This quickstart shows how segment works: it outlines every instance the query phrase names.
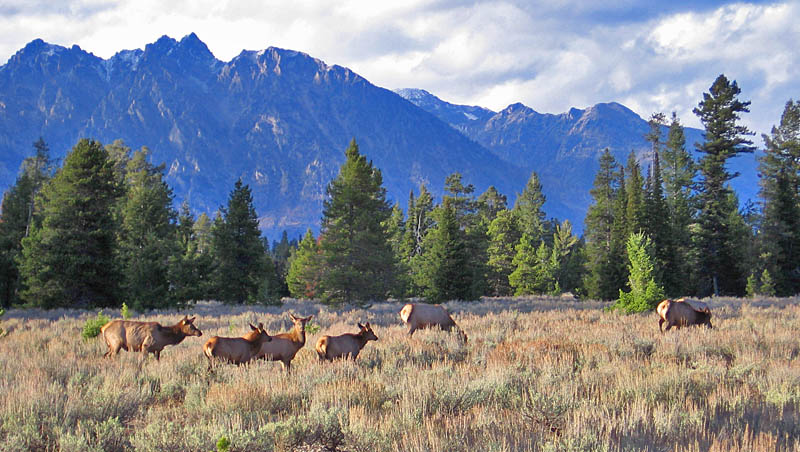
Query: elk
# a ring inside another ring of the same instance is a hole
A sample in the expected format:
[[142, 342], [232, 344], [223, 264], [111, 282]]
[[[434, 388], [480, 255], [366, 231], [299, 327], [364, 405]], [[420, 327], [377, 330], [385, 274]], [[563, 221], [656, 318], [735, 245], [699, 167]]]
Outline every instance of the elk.
[[348, 333], [337, 336], [323, 336], [318, 340], [315, 348], [320, 361], [326, 360], [331, 361], [337, 358], [351, 359], [355, 360], [358, 355], [368, 341], [373, 340], [377, 342], [378, 338], [374, 333], [369, 323], [365, 325], [358, 323], [360, 330], [358, 334]]
[[[682, 299], [674, 300], [665, 299], [657, 306], [657, 312], [659, 315], [659, 329], [662, 333], [669, 330], [673, 325], [677, 329], [686, 326], [705, 324], [709, 329], [713, 328], [711, 321], [711, 313], [708, 307], [700, 309], [694, 306], [689, 301]], [[663, 331], [662, 327], [665, 322], [668, 324]]]
[[402, 320], [408, 327], [407, 335], [411, 337], [416, 330], [425, 328], [438, 327], [445, 331], [449, 331], [455, 328], [465, 342], [467, 341], [467, 336], [456, 324], [446, 309], [440, 305], [420, 304], [415, 304], [411, 303], [404, 306], [400, 312], [400, 316]]
[[262, 322], [257, 327], [250, 324], [251, 331], [241, 337], [225, 337], [215, 336], [211, 338], [204, 344], [203, 349], [205, 356], [209, 359], [208, 369], [211, 370], [215, 360], [220, 360], [240, 365], [248, 362], [258, 354], [262, 345], [272, 340], [272, 337], [264, 330]]
[[122, 320], [117, 319], [109, 322], [100, 329], [108, 350], [103, 357], [111, 357], [118, 354], [120, 349], [128, 351], [141, 351], [143, 355], [153, 353], [158, 361], [160, 358], [160, 354], [165, 346], [179, 344], [188, 336], [202, 336], [202, 332], [192, 324], [197, 317], [190, 318], [186, 316], [173, 326], [163, 326], [156, 322], [146, 322]]
[[293, 322], [293, 326], [292, 330], [286, 333], [277, 334], [272, 337], [272, 341], [262, 344], [261, 348], [256, 358], [272, 361], [281, 361], [283, 369], [288, 372], [290, 369], [291, 362], [297, 353], [305, 344], [305, 326], [307, 322], [311, 320], [314, 316], [302, 317], [297, 317], [290, 313], [288, 315]]

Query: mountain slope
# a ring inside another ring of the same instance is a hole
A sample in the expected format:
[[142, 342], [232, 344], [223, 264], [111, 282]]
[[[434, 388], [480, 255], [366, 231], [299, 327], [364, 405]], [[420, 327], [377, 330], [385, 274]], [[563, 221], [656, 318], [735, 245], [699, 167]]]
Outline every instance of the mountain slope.
[[275, 48], [256, 52], [245, 51], [227, 63], [217, 60], [193, 33], [178, 41], [165, 36], [141, 50], [123, 51], [106, 61], [74, 46], [69, 49], [35, 40], [16, 53], [0, 71], [0, 188], [11, 186], [21, 160], [32, 151], [31, 143], [42, 135], [57, 158], [63, 156], [82, 137], [93, 137], [106, 144], [119, 138], [133, 148], [150, 147], [153, 162], [164, 162], [178, 202], [186, 198], [194, 209], [213, 213], [226, 199], [238, 177], [251, 186], [263, 230], [273, 239], [285, 228], [293, 235], [318, 226], [326, 185], [338, 172], [348, 142], [355, 137], [362, 151], [382, 172], [389, 197], [405, 205], [409, 191], [424, 183], [439, 195], [446, 175], [458, 171], [481, 192], [494, 183], [503, 194], [518, 191], [526, 178], [523, 171], [501, 159], [430, 114], [392, 92], [375, 86], [346, 68], [326, 64], [303, 53]]
[[[547, 199], [546, 210], [548, 215], [570, 220], [580, 227], [587, 208], [592, 201], [589, 193], [598, 167], [598, 157], [605, 148], [609, 148], [617, 161], [624, 164], [632, 149], [645, 166], [650, 159], [650, 145], [643, 137], [649, 130], [648, 122], [619, 103], [602, 103], [583, 110], [574, 108], [563, 114], [541, 114], [519, 103], [511, 105], [497, 113], [478, 107], [450, 104], [423, 90], [401, 89], [397, 93], [448, 123], [454, 128], [487, 148], [504, 160], [528, 171], [536, 171], [540, 176]], [[731, 182], [742, 202], [756, 199], [758, 189], [756, 160], [752, 154], [731, 159], [728, 166], [730, 171], [742, 173]], [[687, 148], [692, 150], [694, 143], [702, 141], [702, 130], [686, 128]]]

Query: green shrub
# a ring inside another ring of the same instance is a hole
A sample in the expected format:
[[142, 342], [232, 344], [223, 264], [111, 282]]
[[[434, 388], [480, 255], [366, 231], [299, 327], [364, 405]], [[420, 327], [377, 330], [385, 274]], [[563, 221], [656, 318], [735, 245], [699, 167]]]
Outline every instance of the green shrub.
[[81, 335], [84, 339], [88, 339], [93, 338], [99, 335], [102, 327], [103, 326], [110, 321], [110, 318], [102, 313], [102, 311], [99, 311], [96, 317], [87, 319], [82, 331]]
[[225, 436], [221, 436], [218, 440], [216, 444], [217, 452], [228, 452], [229, 449], [231, 445], [231, 441]]
[[629, 238], [627, 244], [627, 250], [630, 262], [629, 267], [629, 280], [630, 292], [625, 292], [620, 288], [620, 299], [614, 304], [614, 308], [620, 309], [628, 313], [641, 312], [652, 310], [665, 298], [663, 287], [655, 281], [653, 260], [648, 252], [652, 241], [643, 233], [633, 233]]
[[306, 323], [305, 328], [306, 333], [311, 334], [313, 334], [312, 335], [317, 333], [321, 330], [321, 326], [317, 324], [312, 321], [308, 321], [310, 322]]
[[131, 318], [132, 314], [129, 308], [126, 303], [123, 303], [121, 309], [121, 315], [123, 319], [127, 320]]

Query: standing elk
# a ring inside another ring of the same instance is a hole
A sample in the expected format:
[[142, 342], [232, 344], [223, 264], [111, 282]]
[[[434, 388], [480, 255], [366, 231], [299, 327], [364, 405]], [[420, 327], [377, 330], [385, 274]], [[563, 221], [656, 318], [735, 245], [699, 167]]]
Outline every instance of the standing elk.
[[318, 340], [315, 348], [320, 361], [327, 360], [331, 361], [337, 358], [351, 359], [355, 360], [358, 355], [368, 341], [373, 340], [377, 342], [378, 338], [374, 333], [369, 323], [365, 325], [358, 323], [360, 330], [358, 334], [348, 333], [337, 336], [323, 336]]
[[[685, 299], [673, 300], [665, 299], [657, 306], [657, 312], [659, 316], [659, 329], [661, 332], [670, 330], [673, 325], [677, 329], [686, 326], [705, 324], [709, 329], [713, 328], [711, 321], [711, 313], [709, 307], [698, 308]], [[666, 322], [666, 328], [662, 331], [662, 326]]]
[[108, 349], [103, 357], [110, 357], [118, 354], [120, 349], [128, 351], [140, 351], [145, 355], [152, 352], [158, 361], [164, 346], [180, 344], [187, 336], [202, 336], [202, 332], [192, 324], [197, 317], [190, 318], [186, 316], [175, 325], [165, 327], [156, 322], [146, 322], [123, 320], [113, 320], [104, 325], [100, 330]]
[[440, 305], [420, 304], [406, 304], [399, 313], [402, 320], [408, 327], [407, 335], [411, 337], [416, 330], [425, 328], [438, 327], [445, 331], [449, 331], [455, 328], [465, 342], [467, 341], [467, 336], [456, 324], [446, 309]]
[[234, 338], [215, 336], [211, 338], [204, 344], [203, 349], [205, 356], [209, 359], [208, 369], [211, 369], [215, 360], [220, 360], [238, 365], [246, 363], [255, 357], [259, 352], [263, 344], [272, 340], [272, 337], [264, 330], [262, 322], [257, 327], [250, 324], [251, 331], [241, 337]]
[[292, 361], [296, 354], [305, 344], [306, 335], [305, 330], [306, 323], [311, 320], [314, 316], [302, 317], [297, 317], [290, 313], [288, 315], [294, 324], [292, 330], [287, 333], [278, 334], [272, 337], [272, 341], [262, 344], [261, 348], [256, 358], [272, 361], [281, 361], [283, 367], [288, 373]]

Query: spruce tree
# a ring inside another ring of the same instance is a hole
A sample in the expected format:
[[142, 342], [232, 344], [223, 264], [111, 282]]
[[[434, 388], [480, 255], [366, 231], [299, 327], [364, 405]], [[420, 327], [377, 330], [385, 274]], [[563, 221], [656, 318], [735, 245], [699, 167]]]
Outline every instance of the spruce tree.
[[406, 263], [409, 287], [407, 293], [409, 295], [419, 294], [423, 290], [416, 283], [419, 279], [420, 266], [419, 262], [424, 254], [424, 248], [425, 238], [430, 230], [434, 227], [434, 221], [432, 216], [433, 200], [424, 183], [420, 188], [420, 195], [415, 199], [412, 191], [409, 197], [409, 203], [403, 247], [403, 259]]
[[410, 277], [408, 263], [404, 253], [405, 223], [404, 214], [402, 208], [395, 203], [390, 218], [384, 223], [388, 236], [389, 243], [393, 254], [393, 259], [395, 266], [395, 270], [386, 274], [390, 279], [386, 283], [389, 288], [389, 295], [397, 299], [405, 297], [410, 289]]
[[472, 276], [469, 280], [471, 287], [463, 289], [472, 294], [484, 294], [487, 290], [486, 276], [489, 272], [487, 250], [489, 243], [487, 232], [489, 224], [479, 210], [479, 203], [474, 197], [474, 188], [473, 184], [463, 185], [461, 173], [454, 173], [446, 178], [443, 202], [447, 202], [454, 208], [459, 227], [463, 233], [467, 252], [472, 258], [468, 262], [468, 269]]
[[543, 207], [546, 200], [545, 196], [542, 191], [542, 185], [536, 172], [532, 172], [522, 193], [517, 197], [512, 211], [517, 218], [520, 228], [520, 233], [527, 233], [535, 243], [545, 237], [545, 214]]
[[575, 292], [579, 289], [582, 276], [581, 269], [583, 265], [582, 256], [580, 252], [580, 239], [572, 233], [572, 227], [570, 221], [566, 220], [557, 226], [553, 236], [553, 244], [550, 254], [549, 266], [553, 281], [553, 286], [550, 291], [554, 295], [559, 295], [563, 292]]
[[173, 284], [169, 277], [169, 261], [179, 254], [176, 226], [175, 225], [177, 214], [172, 206], [173, 200], [172, 189], [164, 182], [163, 165], [157, 167], [147, 162], [148, 150], [144, 148], [136, 152], [127, 164], [123, 199], [121, 203], [121, 220], [118, 243], [119, 260], [123, 277], [122, 285], [125, 299], [129, 306], [138, 311], [167, 307], [176, 303], [170, 290]]
[[626, 226], [624, 219], [625, 206], [624, 185], [624, 172], [618, 171], [618, 166], [609, 150], [605, 149], [599, 160], [600, 167], [596, 175], [593, 187], [590, 192], [594, 200], [588, 209], [585, 224], [587, 271], [585, 285], [589, 297], [608, 300], [617, 298], [619, 289], [624, 286], [627, 275], [625, 265], [624, 235]]
[[361, 153], [354, 139], [345, 151], [346, 160], [341, 167], [338, 176], [327, 186], [327, 198], [323, 203], [322, 234], [323, 269], [321, 285], [323, 302], [330, 304], [352, 303], [363, 304], [375, 300], [385, 299], [393, 285], [394, 272], [396, 268], [394, 257], [385, 224], [391, 214], [391, 207], [387, 200], [381, 172]]
[[685, 137], [684, 128], [673, 111], [666, 141], [660, 161], [664, 183], [664, 194], [668, 210], [671, 263], [666, 264], [674, 278], [665, 281], [665, 289], [669, 297], [689, 292], [693, 285], [694, 273], [690, 270], [697, 267], [692, 251], [690, 227], [693, 222], [694, 200], [692, 193], [696, 168], [693, 160], [685, 146]]
[[464, 232], [459, 226], [456, 210], [452, 198], [447, 198], [433, 212], [436, 225], [425, 238], [424, 253], [419, 261], [420, 271], [417, 275], [417, 285], [422, 288], [423, 295], [429, 303], [437, 303], [452, 300], [475, 300], [481, 295], [473, 292], [473, 271], [470, 261], [472, 257], [469, 253]]
[[513, 290], [509, 283], [509, 276], [514, 270], [513, 260], [516, 254], [515, 247], [519, 243], [521, 236], [516, 216], [509, 210], [501, 210], [490, 224], [488, 231], [489, 245], [487, 250], [489, 271], [487, 280], [490, 296], [507, 296], [512, 294]]
[[633, 233], [642, 231], [645, 227], [644, 192], [644, 180], [642, 176], [641, 169], [634, 152], [631, 152], [628, 157], [626, 168], [627, 179], [625, 181], [625, 186], [626, 208], [625, 216], [627, 223], [625, 233], [626, 237]]
[[613, 306], [629, 313], [649, 311], [655, 309], [659, 302], [665, 298], [663, 288], [655, 279], [653, 262], [650, 249], [652, 241], [643, 233], [635, 233], [630, 235], [627, 244], [627, 252], [629, 259], [629, 292], [619, 289], [619, 299]]
[[297, 249], [292, 249], [286, 280], [291, 297], [301, 299], [314, 299], [318, 297], [321, 274], [321, 251], [315, 238], [310, 228], [309, 228], [299, 244]]
[[555, 281], [550, 263], [551, 252], [544, 241], [540, 240], [537, 246], [530, 235], [524, 232], [515, 249], [516, 253], [513, 260], [514, 270], [509, 276], [509, 283], [514, 289], [514, 295], [518, 296], [547, 293], [551, 292]]
[[654, 274], [657, 281], [664, 286], [667, 294], [672, 295], [680, 294], [680, 281], [686, 277], [677, 272], [677, 256], [671, 230], [668, 205], [664, 194], [663, 181], [661, 169], [661, 155], [663, 151], [663, 145], [660, 132], [665, 124], [665, 117], [661, 112], [652, 116], [649, 122], [650, 132], [646, 136], [652, 147], [651, 154], [652, 162], [648, 170], [645, 186], [643, 229], [652, 242], [652, 255], [654, 266]]
[[293, 249], [297, 249], [297, 243], [296, 239], [290, 242], [288, 238], [288, 234], [285, 229], [282, 233], [280, 242], [274, 241], [272, 247], [271, 254], [279, 284], [279, 294], [281, 297], [290, 296], [290, 294], [286, 280], [289, 268], [289, 259]]
[[238, 179], [229, 197], [227, 207], [221, 208], [212, 230], [212, 246], [215, 265], [213, 276], [214, 293], [219, 300], [228, 303], [274, 302], [276, 287], [269, 287], [274, 270], [269, 254], [262, 241], [250, 188]]
[[771, 135], [763, 135], [766, 146], [764, 156], [759, 159], [760, 194], [763, 204], [763, 217], [761, 223], [761, 242], [767, 266], [773, 270], [775, 292], [782, 297], [800, 293], [800, 104], [790, 100], [786, 105], [779, 125], [772, 128]]
[[487, 225], [491, 223], [497, 216], [500, 212], [506, 210], [507, 204], [507, 197], [498, 192], [494, 186], [490, 186], [484, 193], [479, 196], [477, 202], [478, 208], [478, 212], [483, 222]]
[[752, 134], [746, 127], [738, 124], [740, 114], [749, 111], [749, 102], [740, 101], [738, 97], [741, 91], [735, 81], [731, 82], [721, 74], [713, 83], [708, 93], [704, 93], [703, 99], [693, 111], [699, 118], [705, 129], [704, 141], [697, 149], [703, 156], [700, 161], [699, 208], [697, 242], [697, 252], [700, 259], [699, 272], [703, 280], [701, 295], [720, 294], [738, 295], [744, 293], [745, 277], [737, 266], [733, 264], [736, 245], [728, 219], [739, 206], [731, 206], [728, 200], [731, 189], [727, 183], [739, 174], [729, 172], [726, 168], [727, 160], [743, 153], [752, 153], [754, 148], [747, 136]]
[[115, 306], [119, 304], [119, 272], [115, 261], [116, 243], [115, 237], [116, 227], [111, 211], [119, 192], [108, 155], [100, 143], [82, 138], [66, 157], [63, 168], [41, 190], [41, 226], [33, 228], [30, 235], [22, 241], [21, 272], [26, 289], [20, 294], [28, 305], [46, 308], [65, 307], [81, 308]]
[[169, 258], [169, 275], [171, 298], [178, 307], [200, 300], [213, 298], [211, 280], [213, 265], [213, 258], [208, 247], [203, 248], [200, 243], [197, 225], [187, 202], [183, 202], [181, 206], [176, 230], [178, 247], [178, 252]]

